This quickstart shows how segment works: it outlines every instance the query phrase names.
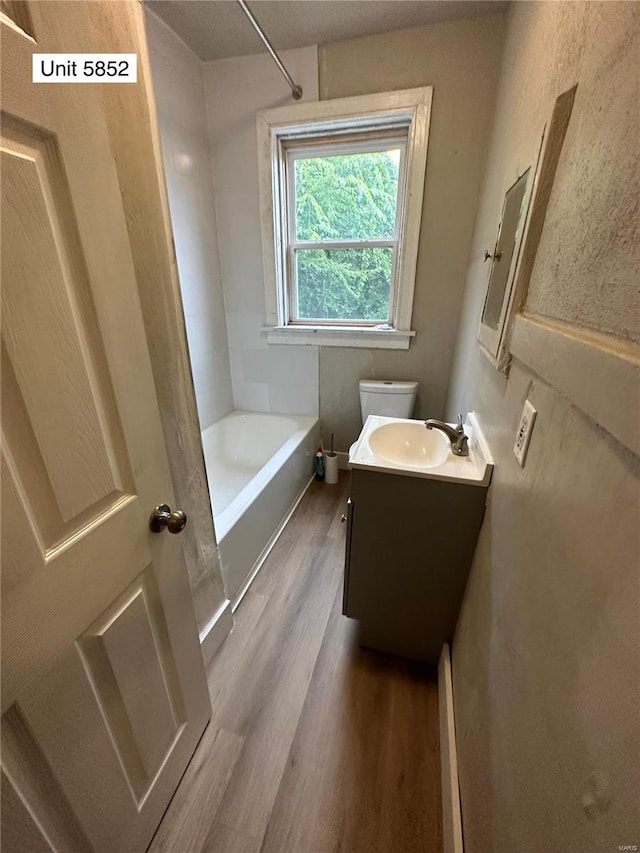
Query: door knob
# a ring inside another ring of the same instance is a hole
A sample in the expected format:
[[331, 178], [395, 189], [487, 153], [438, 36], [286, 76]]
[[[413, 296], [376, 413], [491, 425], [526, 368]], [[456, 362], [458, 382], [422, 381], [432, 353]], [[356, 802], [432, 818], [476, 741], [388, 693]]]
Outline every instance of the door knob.
[[166, 527], [170, 533], [175, 534], [180, 533], [185, 527], [187, 523], [187, 514], [180, 510], [172, 511], [170, 507], [166, 504], [161, 504], [156, 507], [150, 517], [149, 526], [152, 532], [159, 533]]

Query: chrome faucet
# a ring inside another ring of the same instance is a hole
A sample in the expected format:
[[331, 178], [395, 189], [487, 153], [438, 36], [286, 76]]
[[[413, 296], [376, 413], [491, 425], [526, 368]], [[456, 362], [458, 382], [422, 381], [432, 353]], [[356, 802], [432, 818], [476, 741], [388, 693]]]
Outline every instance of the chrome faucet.
[[451, 443], [451, 450], [454, 455], [461, 456], [468, 456], [469, 452], [468, 445], [468, 438], [464, 431], [462, 415], [459, 414], [456, 429], [443, 422], [435, 419], [429, 419], [425, 421], [425, 425], [428, 430], [435, 428], [446, 434]]

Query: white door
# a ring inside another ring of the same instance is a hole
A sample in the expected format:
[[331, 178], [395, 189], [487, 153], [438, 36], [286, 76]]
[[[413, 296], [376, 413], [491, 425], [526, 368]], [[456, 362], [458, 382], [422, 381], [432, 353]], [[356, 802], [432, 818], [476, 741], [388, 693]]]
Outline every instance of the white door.
[[2, 4], [9, 14], [18, 7], [27, 34], [2, 14], [2, 354], [2, 852], [35, 851], [131, 853], [145, 849], [206, 725], [210, 706], [179, 534], [150, 532], [149, 519], [155, 505], [172, 502], [171, 486], [122, 205], [98, 84], [31, 84], [32, 52], [56, 52], [65, 37], [76, 51], [91, 51], [91, 32], [85, 3]]

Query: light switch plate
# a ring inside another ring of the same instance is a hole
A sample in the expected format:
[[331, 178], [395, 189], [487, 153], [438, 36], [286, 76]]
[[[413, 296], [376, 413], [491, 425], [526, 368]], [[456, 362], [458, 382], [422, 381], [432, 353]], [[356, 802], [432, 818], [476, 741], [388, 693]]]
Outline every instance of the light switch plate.
[[529, 400], [526, 400], [523, 409], [516, 435], [516, 439], [514, 447], [514, 454], [520, 465], [524, 467], [527, 452], [537, 412]]

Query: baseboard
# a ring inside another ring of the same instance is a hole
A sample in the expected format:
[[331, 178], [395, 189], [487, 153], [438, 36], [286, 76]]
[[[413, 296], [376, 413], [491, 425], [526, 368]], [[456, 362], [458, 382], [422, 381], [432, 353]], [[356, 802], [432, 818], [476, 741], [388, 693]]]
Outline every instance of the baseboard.
[[456, 742], [450, 650], [448, 645], [444, 643], [438, 667], [439, 717], [442, 801], [443, 817], [443, 853], [463, 853], [463, 843]]
[[231, 603], [231, 611], [235, 612], [245, 594], [260, 570], [270, 552], [311, 484], [314, 480], [313, 475], [294, 500], [290, 508], [279, 525], [271, 538], [261, 553], [246, 579], [240, 587], [236, 596]]
[[233, 618], [231, 608], [231, 601], [225, 599], [213, 616], [199, 635], [202, 656], [206, 667], [210, 664], [222, 644], [233, 628]]

